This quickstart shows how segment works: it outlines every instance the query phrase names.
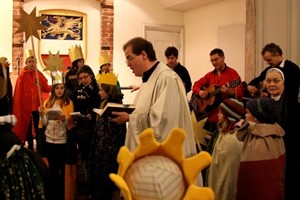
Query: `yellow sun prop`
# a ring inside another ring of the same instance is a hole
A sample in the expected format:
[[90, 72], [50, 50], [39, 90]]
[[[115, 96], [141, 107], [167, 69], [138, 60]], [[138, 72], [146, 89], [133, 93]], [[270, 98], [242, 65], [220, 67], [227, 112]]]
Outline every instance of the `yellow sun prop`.
[[[184, 158], [183, 149], [183, 144], [186, 134], [184, 130], [180, 128], [174, 128], [170, 133], [166, 140], [159, 144], [155, 139], [153, 129], [149, 128], [142, 132], [139, 136], [140, 143], [137, 149], [132, 154], [126, 146], [121, 147], [117, 159], [119, 166], [118, 174], [110, 174], [111, 179], [121, 190], [125, 199], [128, 200], [136, 199], [134, 200], [147, 199], [147, 197], [137, 197], [130, 185], [133, 185], [128, 183], [126, 177], [129, 171], [133, 171], [131, 167], [146, 158], [153, 157], [157, 158], [156, 162], [161, 162], [161, 156], [168, 158], [178, 166], [181, 170], [185, 185], [184, 191], [183, 200], [214, 200], [214, 194], [211, 188], [205, 187], [199, 187], [194, 184], [197, 176], [201, 171], [209, 165], [211, 161], [211, 157], [209, 153], [203, 151], [189, 158]], [[138, 189], [146, 186], [139, 186], [140, 182], [133, 183]], [[143, 170], [149, 168], [149, 164], [140, 168]], [[152, 159], [151, 161], [152, 169], [155, 164]], [[149, 173], [150, 172], [143, 171], [139, 174]], [[141, 176], [134, 180], [142, 179]], [[156, 184], [156, 180], [150, 184]], [[157, 178], [152, 177], [151, 182], [152, 180]], [[152, 187], [156, 189], [160, 187]]]

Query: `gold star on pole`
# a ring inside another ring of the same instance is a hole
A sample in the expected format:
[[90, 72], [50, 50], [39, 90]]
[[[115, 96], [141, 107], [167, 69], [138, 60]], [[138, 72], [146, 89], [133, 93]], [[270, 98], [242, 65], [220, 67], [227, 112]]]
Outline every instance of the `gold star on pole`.
[[42, 16], [36, 17], [36, 6], [31, 12], [29, 16], [23, 9], [20, 9], [21, 13], [21, 18], [14, 20], [21, 25], [17, 31], [14, 33], [20, 33], [25, 32], [25, 36], [26, 40], [27, 41], [31, 35], [32, 35], [38, 39], [40, 39], [40, 37], [38, 33], [38, 30], [43, 30], [46, 28], [45, 26], [41, 24], [42, 18]]
[[43, 60], [47, 63], [47, 67], [43, 70], [45, 71], [48, 70], [54, 72], [52, 71], [56, 71], [64, 67], [63, 62], [64, 58], [60, 58], [59, 55], [59, 50], [56, 54], [52, 54], [49, 50], [49, 59], [45, 60]]

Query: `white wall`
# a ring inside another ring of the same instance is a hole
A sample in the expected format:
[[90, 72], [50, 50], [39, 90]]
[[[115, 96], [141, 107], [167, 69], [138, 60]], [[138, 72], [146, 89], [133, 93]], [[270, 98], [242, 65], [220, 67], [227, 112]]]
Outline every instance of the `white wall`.
[[300, 66], [300, 13], [300, 1], [298, 0], [281, 1], [265, 0], [263, 1], [257, 0], [256, 5], [257, 21], [256, 19], [257, 27], [257, 41], [256, 45], [257, 49], [257, 56], [258, 58], [256, 62], [257, 66], [258, 66], [256, 72], [258, 74], [266, 67], [266, 63], [261, 59], [261, 55], [260, 53], [263, 47], [268, 43], [273, 42], [279, 45], [283, 52], [283, 57], [292, 61]]
[[[11, 38], [13, 31], [12, 23], [13, 21], [13, 0], [7, 0], [3, 1], [4, 0], [0, 1], [0, 14], [1, 12], [0, 21], [0, 57], [6, 57], [11, 64], [12, 62], [12, 36]], [[10, 70], [12, 70], [13, 69], [11, 68], [16, 66], [10, 66]]]
[[212, 49], [216, 48], [220, 48], [224, 50], [226, 64], [236, 69], [243, 80], [244, 78], [245, 68], [244, 70], [245, 62], [245, 33], [243, 32], [246, 22], [246, 4], [245, 0], [230, 0], [188, 11], [184, 13], [185, 34], [185, 63], [189, 70], [193, 83], [210, 71], [214, 69], [210, 61], [209, 54]]

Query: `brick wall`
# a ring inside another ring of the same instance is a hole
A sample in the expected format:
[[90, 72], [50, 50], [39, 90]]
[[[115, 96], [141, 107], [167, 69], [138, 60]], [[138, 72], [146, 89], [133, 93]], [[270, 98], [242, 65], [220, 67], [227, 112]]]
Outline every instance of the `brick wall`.
[[[24, 36], [23, 38], [24, 33], [20, 33], [16, 34], [15, 33], [20, 26], [15, 20], [16, 19], [20, 18], [21, 14], [20, 13], [20, 8], [23, 8], [24, 2], [24, 0], [14, 0], [13, 3], [13, 35], [12, 54], [12, 59], [11, 63], [12, 71], [11, 75], [10, 75], [13, 87], [14, 87], [16, 79], [17, 79], [19, 70], [24, 64], [23, 55], [23, 44], [24, 44], [23, 40]], [[18, 70], [17, 64], [17, 60], [18, 56], [20, 58], [18, 62], [20, 67]]]
[[101, 12], [101, 26], [100, 45], [100, 54], [105, 53], [107, 53], [110, 57], [112, 62], [113, 60], [113, 40], [114, 20], [114, 13], [113, 0], [102, 0], [101, 2], [100, 0]]

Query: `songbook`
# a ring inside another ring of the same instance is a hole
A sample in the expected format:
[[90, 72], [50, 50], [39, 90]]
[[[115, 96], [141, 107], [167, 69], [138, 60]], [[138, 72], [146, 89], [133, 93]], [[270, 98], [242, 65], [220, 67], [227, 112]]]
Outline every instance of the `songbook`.
[[130, 104], [126, 104], [114, 103], [108, 102], [104, 108], [102, 109], [100, 109], [94, 108], [93, 111], [101, 116], [113, 117], [112, 112], [128, 112], [126, 113], [130, 114], [134, 111], [135, 107], [134, 105]]
[[60, 119], [62, 112], [61, 110], [55, 109], [49, 109], [48, 111], [47, 109], [46, 116], [48, 120], [56, 120]]
[[79, 112], [73, 112], [69, 114], [73, 117], [82, 119], [86, 120], [90, 119], [86, 116], [88, 115], [84, 115]]

